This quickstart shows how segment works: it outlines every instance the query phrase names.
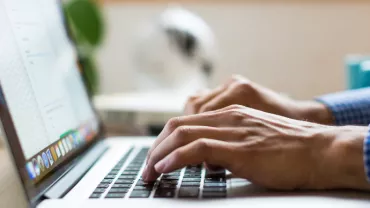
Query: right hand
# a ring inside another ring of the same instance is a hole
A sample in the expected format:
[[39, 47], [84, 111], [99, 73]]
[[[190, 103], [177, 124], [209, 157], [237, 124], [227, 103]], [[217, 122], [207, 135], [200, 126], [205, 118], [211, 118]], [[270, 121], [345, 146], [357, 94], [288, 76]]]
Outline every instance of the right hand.
[[234, 75], [230, 80], [223, 85], [213, 90], [196, 95], [189, 98], [185, 107], [185, 114], [190, 115], [220, 109], [230, 105], [236, 104], [270, 113], [279, 115], [294, 119], [305, 120], [323, 124], [332, 124], [332, 117], [325, 105], [314, 101], [297, 101], [284, 96], [238, 75]]
[[168, 173], [187, 166], [203, 163], [224, 167], [237, 177], [248, 179], [253, 183], [267, 188], [288, 190], [299, 189], [319, 189], [342, 188], [370, 189], [370, 186], [366, 180], [363, 161], [363, 144], [368, 130], [367, 127], [339, 127], [329, 126], [291, 119], [241, 106], [233, 105], [219, 110], [193, 115], [174, 118], [169, 121], [148, 152], [147, 163], [142, 176], [144, 181], [154, 181], [163, 173]]

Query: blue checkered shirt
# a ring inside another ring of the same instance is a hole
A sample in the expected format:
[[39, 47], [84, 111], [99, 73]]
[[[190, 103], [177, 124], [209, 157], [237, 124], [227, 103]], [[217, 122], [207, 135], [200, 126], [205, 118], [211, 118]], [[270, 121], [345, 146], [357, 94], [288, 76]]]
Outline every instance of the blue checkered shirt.
[[325, 95], [317, 99], [319, 101], [325, 104], [330, 109], [335, 120], [336, 125], [362, 125], [364, 126], [369, 125], [369, 130], [367, 136], [364, 141], [364, 159], [365, 169], [368, 181], [370, 182], [370, 118], [370, 88], [362, 88], [364, 89], [346, 91], [327, 95]]

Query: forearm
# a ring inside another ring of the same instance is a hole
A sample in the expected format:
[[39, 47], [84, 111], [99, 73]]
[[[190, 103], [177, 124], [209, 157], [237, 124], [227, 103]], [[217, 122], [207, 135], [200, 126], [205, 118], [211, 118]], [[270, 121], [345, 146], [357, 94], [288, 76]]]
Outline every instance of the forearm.
[[316, 123], [327, 125], [333, 125], [335, 121], [335, 119], [330, 110], [327, 106], [322, 103], [315, 101], [298, 101], [299, 111], [298, 115], [300, 120], [305, 120]]
[[319, 188], [346, 188], [364, 190], [370, 190], [370, 184], [367, 180], [364, 163], [364, 141], [367, 135], [368, 127], [343, 126], [345, 127], [336, 127], [331, 130], [329, 130], [333, 137], [333, 141], [329, 148], [319, 153], [317, 159], [316, 178]]

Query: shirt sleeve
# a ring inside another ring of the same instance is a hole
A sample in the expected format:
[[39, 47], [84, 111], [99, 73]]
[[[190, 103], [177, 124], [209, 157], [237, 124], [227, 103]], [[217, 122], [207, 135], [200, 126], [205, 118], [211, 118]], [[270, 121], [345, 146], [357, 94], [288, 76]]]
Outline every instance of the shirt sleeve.
[[[327, 106], [332, 113], [336, 125], [368, 125], [370, 122], [370, 88], [362, 88], [364, 89], [346, 91], [327, 95], [317, 98], [317, 101], [321, 102]], [[364, 159], [365, 171], [367, 179], [370, 184], [370, 124], [368, 133], [364, 141], [364, 149], [363, 147], [364, 155]]]
[[324, 104], [328, 107], [332, 114], [336, 125], [360, 125], [364, 126], [370, 124], [370, 87], [368, 88], [364, 88], [362, 89], [345, 91], [332, 94], [325, 95], [316, 99], [318, 101]]

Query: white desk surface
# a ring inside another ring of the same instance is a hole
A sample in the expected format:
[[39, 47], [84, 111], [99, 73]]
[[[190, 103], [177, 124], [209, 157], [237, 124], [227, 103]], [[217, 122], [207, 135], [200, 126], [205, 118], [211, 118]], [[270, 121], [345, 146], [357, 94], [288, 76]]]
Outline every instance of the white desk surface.
[[134, 92], [120, 93], [105, 95], [99, 95], [94, 97], [94, 103], [96, 108], [100, 111], [119, 111], [124, 112], [147, 113], [153, 113], [176, 114], [181, 114], [182, 112], [188, 96], [186, 94], [173, 92], [169, 91], [154, 91], [150, 92]]

